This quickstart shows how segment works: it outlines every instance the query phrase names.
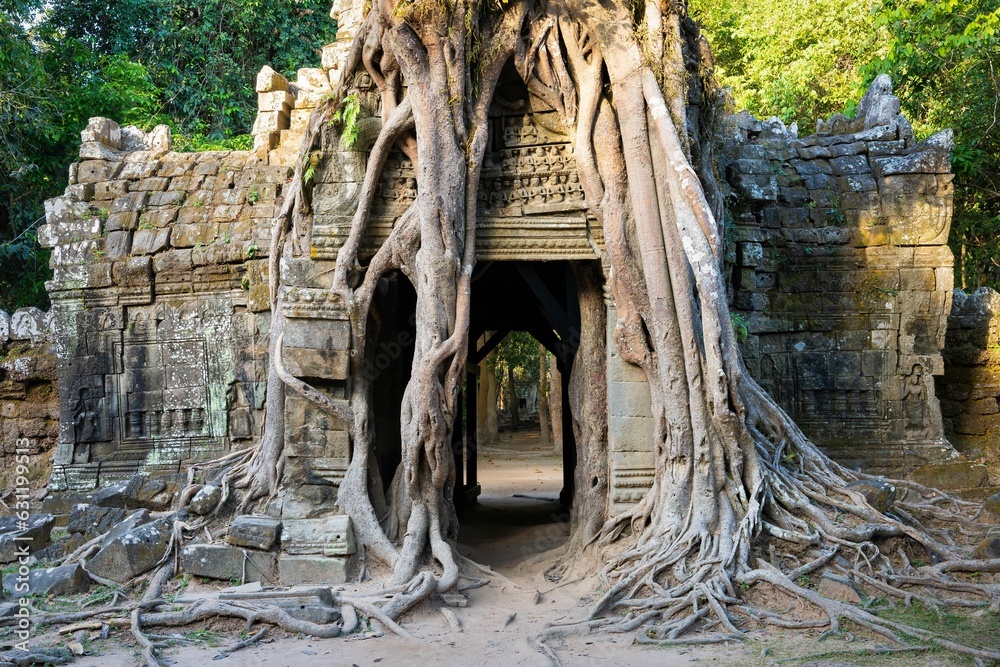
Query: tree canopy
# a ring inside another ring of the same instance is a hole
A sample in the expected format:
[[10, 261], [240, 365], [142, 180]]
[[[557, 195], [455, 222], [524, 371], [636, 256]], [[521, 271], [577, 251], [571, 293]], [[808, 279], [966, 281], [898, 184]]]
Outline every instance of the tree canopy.
[[874, 3], [858, 0], [752, 0], [748, 2], [693, 0], [692, 11], [711, 41], [721, 83], [731, 88], [736, 108], [746, 108], [760, 117], [777, 116], [787, 123], [798, 122], [801, 134], [810, 134], [817, 119], [838, 112], [852, 113], [862, 93], [880, 72], [891, 76], [904, 113], [911, 119], [919, 139], [948, 126], [955, 130], [953, 169], [956, 175], [955, 210], [950, 243], [956, 255], [956, 284], [970, 288], [985, 285], [1000, 287], [1000, 173], [1000, 128], [997, 123], [1000, 100], [996, 55], [1000, 41], [1000, 3], [996, 0], [885, 0]]

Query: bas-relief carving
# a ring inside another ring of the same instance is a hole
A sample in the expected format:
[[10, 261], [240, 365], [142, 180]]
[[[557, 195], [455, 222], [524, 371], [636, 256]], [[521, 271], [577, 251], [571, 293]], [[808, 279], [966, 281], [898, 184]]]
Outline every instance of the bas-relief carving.
[[256, 400], [252, 400], [260, 385], [252, 375], [254, 348], [243, 312], [236, 312], [223, 296], [191, 297], [129, 308], [124, 322], [112, 314], [70, 318], [107, 327], [95, 334], [82, 334], [88, 342], [67, 347], [59, 368], [70, 404], [63, 407], [60, 443], [75, 446], [70, 460], [58, 461], [52, 480], [57, 487], [89, 488], [140, 472], [181, 473], [184, 463], [207, 459], [229, 452], [230, 442], [254, 437]]

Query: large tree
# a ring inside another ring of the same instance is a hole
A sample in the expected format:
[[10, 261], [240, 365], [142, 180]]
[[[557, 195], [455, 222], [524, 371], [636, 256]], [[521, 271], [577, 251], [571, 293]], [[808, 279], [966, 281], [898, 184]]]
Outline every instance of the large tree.
[[[281, 358], [283, 323], [275, 306], [266, 431], [259, 447], [226, 474], [247, 503], [275, 492], [281, 477], [284, 391], [297, 391], [341, 418], [350, 428], [353, 455], [338, 497], [369, 553], [387, 563], [403, 593], [383, 610], [391, 619], [430, 592], [452, 590], [462, 576], [453, 543], [457, 520], [452, 502], [455, 473], [451, 443], [466, 366], [480, 173], [487, 143], [489, 105], [505, 65], [510, 61], [532, 94], [560, 113], [572, 131], [576, 161], [589, 210], [603, 225], [610, 291], [615, 304], [614, 343], [622, 358], [642, 368], [651, 387], [656, 460], [655, 481], [643, 500], [626, 513], [607, 518], [607, 462], [592, 448], [578, 463], [569, 559], [554, 564], [549, 575], [597, 563], [609, 587], [586, 621], [553, 632], [600, 626], [619, 631], [642, 629], [642, 638], [676, 641], [687, 631], [716, 627], [709, 640], [738, 636], [749, 618], [792, 627], [837, 626], [843, 617], [891, 638], [930, 635], [827, 598], [801, 585], [798, 579], [834, 567], [889, 594], [927, 600], [920, 586], [977, 595], [993, 601], [994, 590], [952, 578], [951, 571], [996, 571], [1000, 561], [970, 561], [951, 526], [974, 533], [968, 505], [911, 483], [891, 515], [875, 509], [852, 483], [867, 476], [844, 469], [821, 453], [745, 371], [730, 320], [722, 268], [723, 245], [710, 145], [714, 108], [707, 49], [680, 4], [615, 0], [381, 1], [370, 7], [342, 74], [364, 66], [381, 92], [382, 115], [348, 237], [338, 255], [333, 287], [351, 315], [354, 376], [349, 401], [334, 401], [285, 371]], [[416, 342], [410, 377], [401, 405], [402, 463], [388, 498], [370, 481], [374, 467], [372, 387], [362, 372], [376, 288], [383, 275], [403, 272], [416, 289]], [[599, 289], [584, 290], [597, 298], [581, 300], [580, 351], [574, 369], [574, 425], [582, 450], [602, 440], [599, 399], [604, 308]], [[275, 224], [271, 256], [272, 298], [277, 300], [280, 251], [308, 220], [309, 192], [302, 178], [317, 161], [323, 127], [353, 103], [343, 82], [311, 119], [290, 193]], [[396, 146], [412, 160], [417, 174], [418, 195], [371, 260], [362, 265], [359, 253], [386, 158]], [[771, 586], [826, 612], [823, 620], [801, 621], [744, 604], [742, 591], [755, 585]], [[577, 281], [593, 288], [603, 277], [580, 268]], [[971, 649], [940, 639], [947, 646], [986, 657], [1000, 657], [996, 651]], [[911, 564], [916, 557], [937, 563], [932, 570], [919, 570]], [[383, 522], [376, 508], [388, 508], [392, 520]]]

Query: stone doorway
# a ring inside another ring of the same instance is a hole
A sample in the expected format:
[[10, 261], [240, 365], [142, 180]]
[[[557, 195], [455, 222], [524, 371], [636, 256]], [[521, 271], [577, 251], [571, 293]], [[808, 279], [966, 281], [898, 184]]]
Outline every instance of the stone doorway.
[[[455, 429], [456, 498], [461, 526], [460, 542], [495, 566], [521, 561], [527, 548], [531, 555], [559, 544], [567, 533], [576, 461], [569, 396], [569, 382], [579, 342], [580, 318], [578, 288], [571, 261], [490, 261], [480, 263], [474, 275], [467, 377], [463, 397], [465, 410]], [[539, 449], [537, 427], [502, 433], [497, 443], [479, 443], [482, 407], [479, 392], [485, 391], [483, 361], [511, 332], [525, 332], [553, 355], [560, 380], [547, 399], [560, 404], [561, 450], [557, 455], [550, 444], [546, 453]]]

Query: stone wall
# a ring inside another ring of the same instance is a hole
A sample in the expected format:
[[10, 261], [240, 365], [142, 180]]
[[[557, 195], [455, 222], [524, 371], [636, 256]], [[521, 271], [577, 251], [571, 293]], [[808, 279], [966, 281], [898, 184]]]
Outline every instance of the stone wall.
[[56, 358], [52, 349], [51, 315], [34, 308], [23, 308], [10, 315], [0, 310], [0, 446], [0, 490], [5, 491], [13, 486], [11, 481], [15, 471], [15, 456], [28, 454], [31, 481], [46, 480], [50, 471], [49, 453], [55, 448], [58, 434], [58, 389], [56, 385]]
[[857, 120], [837, 116], [820, 124], [815, 136], [800, 138], [776, 119], [760, 122], [745, 112], [731, 118], [719, 166], [729, 190], [729, 220], [726, 227], [734, 309], [749, 334], [743, 346], [749, 371], [791, 415], [804, 432], [842, 463], [872, 471], [901, 474], [919, 465], [949, 459], [955, 454], [946, 440], [934, 382], [945, 370], [941, 355], [952, 296], [952, 253], [946, 244], [952, 212], [951, 135], [948, 130], [917, 144], [885, 77], [880, 77], [861, 103]]
[[221, 456], [258, 436], [267, 365], [268, 299], [266, 259], [272, 218], [291, 170], [246, 152], [177, 153], [170, 151], [169, 130], [161, 126], [148, 135], [103, 119], [92, 119], [82, 136], [81, 162], [72, 165], [66, 194], [46, 202], [46, 222], [38, 236], [52, 251], [53, 279], [49, 284], [58, 363], [60, 425], [50, 488], [86, 490], [132, 476], [138, 471], [179, 476], [190, 462]]
[[1000, 479], [1000, 373], [1000, 294], [988, 287], [982, 287], [971, 294], [955, 289], [944, 354], [945, 373], [940, 382], [941, 409], [944, 416], [944, 427], [949, 439], [961, 453], [970, 458], [983, 459], [993, 479]]

